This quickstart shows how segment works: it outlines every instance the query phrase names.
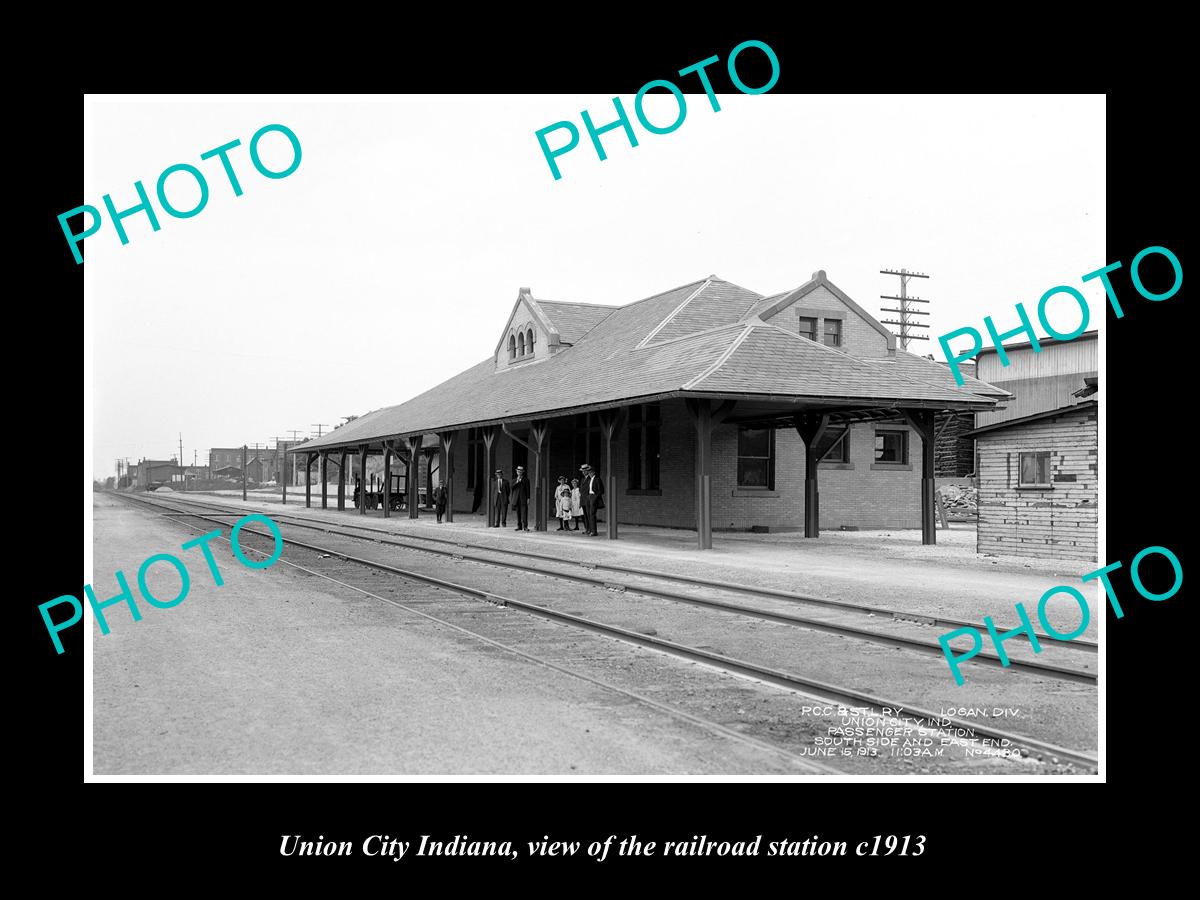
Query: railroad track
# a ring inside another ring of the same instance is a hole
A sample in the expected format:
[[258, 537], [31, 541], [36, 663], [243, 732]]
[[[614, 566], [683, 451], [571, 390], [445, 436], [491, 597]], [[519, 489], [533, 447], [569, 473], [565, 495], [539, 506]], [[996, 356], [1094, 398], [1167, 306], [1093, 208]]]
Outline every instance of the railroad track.
[[[985, 625], [946, 617], [933, 617], [766, 588], [729, 584], [698, 578], [605, 563], [575, 562], [536, 552], [506, 549], [424, 536], [397, 536], [391, 531], [351, 522], [337, 523], [280, 513], [272, 517], [296, 527], [362, 540], [361, 533], [387, 535], [369, 539], [384, 545], [551, 577], [611, 590], [624, 591], [737, 615], [886, 645], [941, 658], [945, 657], [940, 643], [889, 631], [754, 606], [658, 587], [654, 581], [697, 587], [739, 598], [766, 599], [776, 604], [807, 605], [844, 617], [853, 616], [889, 619], [903, 627], [908, 623], [946, 627], [971, 627], [986, 635]], [[1062, 642], [1041, 634], [1037, 635], [1058, 653], [1073, 653], [1082, 658], [1076, 667], [1011, 656], [1007, 668], [997, 654], [982, 650], [970, 661], [985, 665], [1031, 673], [1044, 677], [1096, 686], [1095, 655], [1097, 648], [1094, 642], [1080, 641]], [[245, 510], [216, 503], [171, 497], [171, 502], [195, 505], [228, 516], [244, 516]], [[630, 581], [618, 581], [589, 574], [601, 570], [619, 572]]]
[[[863, 707], [893, 718], [892, 710], [904, 710], [906, 717], [958, 730], [962, 734], [1004, 742], [1037, 756], [1054, 758], [1092, 769], [1098, 764], [1094, 754], [1068, 748], [986, 724], [943, 715], [863, 691], [852, 689], [727, 655], [602, 622], [474, 586], [459, 584], [426, 574], [350, 554], [341, 549], [324, 547], [284, 535], [284, 543], [377, 571], [439, 587], [466, 596], [525, 612], [534, 616], [685, 659], [810, 696], [820, 702]], [[223, 518], [246, 515], [249, 510], [172, 497], [169, 502], [214, 509], [221, 518], [174, 507], [170, 504], [134, 495], [115, 494], [119, 497], [177, 515], [228, 527]], [[337, 529], [324, 528], [309, 522], [288, 522], [354, 539], [404, 546], [401, 542], [368, 538]], [[246, 526], [241, 533], [273, 541], [270, 534]], [[466, 554], [446, 553], [457, 560], [466, 561]], [[493, 560], [473, 560], [488, 565], [498, 564]], [[272, 519], [297, 519], [283, 514]], [[414, 546], [407, 548], [430, 552], [427, 548]], [[924, 730], [934, 734], [938, 730], [928, 726]], [[539, 574], [558, 576], [538, 569]], [[1038, 674], [1046, 674], [1041, 666]]]

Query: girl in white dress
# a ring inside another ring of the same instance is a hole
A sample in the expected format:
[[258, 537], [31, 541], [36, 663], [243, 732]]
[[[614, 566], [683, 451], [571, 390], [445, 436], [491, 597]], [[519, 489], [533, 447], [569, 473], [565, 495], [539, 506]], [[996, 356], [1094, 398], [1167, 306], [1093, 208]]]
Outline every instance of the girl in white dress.
[[573, 531], [579, 531], [579, 523], [583, 516], [583, 511], [581, 501], [580, 483], [578, 478], [571, 479], [570, 500], [570, 515], [573, 522]]
[[556, 503], [556, 514], [560, 519], [560, 525], [558, 530], [563, 531], [568, 530], [568, 523], [572, 520], [571, 507], [571, 489], [567, 484], [567, 480], [565, 476], [560, 475], [555, 493]]

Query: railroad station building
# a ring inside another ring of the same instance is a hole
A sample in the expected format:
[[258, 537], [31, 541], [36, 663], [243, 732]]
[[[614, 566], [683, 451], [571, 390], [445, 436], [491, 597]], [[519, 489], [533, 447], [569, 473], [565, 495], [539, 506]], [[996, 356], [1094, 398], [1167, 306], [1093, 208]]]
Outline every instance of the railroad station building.
[[[1010, 394], [973, 377], [956, 387], [947, 367], [898, 348], [895, 336], [819, 271], [798, 288], [766, 296], [712, 276], [618, 307], [537, 299], [522, 287], [487, 359], [407, 402], [366, 413], [333, 432], [297, 447], [302, 467], [338, 468], [338, 508], [345, 508], [345, 481], [351, 472], [366, 473], [368, 457], [380, 456], [388, 472], [433, 453], [450, 488], [452, 515], [489, 514], [492, 472], [524, 465], [532, 481], [531, 525], [545, 529], [558, 476], [577, 477], [581, 463], [590, 462], [606, 483], [605, 529], [615, 539], [622, 523], [695, 529], [700, 547], [711, 547], [711, 530], [800, 530], [815, 538], [822, 528], [921, 528], [925, 543], [934, 543], [935, 416], [993, 410]], [[319, 478], [322, 506], [327, 505], [326, 476]]]

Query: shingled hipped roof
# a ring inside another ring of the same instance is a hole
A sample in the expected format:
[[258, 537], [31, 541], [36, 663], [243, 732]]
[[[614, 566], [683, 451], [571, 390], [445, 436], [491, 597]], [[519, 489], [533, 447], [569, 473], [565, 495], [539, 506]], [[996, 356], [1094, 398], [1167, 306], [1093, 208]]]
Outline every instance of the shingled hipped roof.
[[[762, 321], [754, 312], [765, 309], [762, 296], [713, 276], [619, 307], [535, 301], [569, 346], [547, 357], [517, 366], [498, 368], [491, 357], [405, 403], [372, 411], [321, 437], [294, 448], [304, 452], [338, 446], [374, 443], [386, 438], [566, 414], [583, 409], [627, 404], [652, 397], [722, 395], [890, 406], [905, 403], [943, 408], [988, 409], [1009, 393], [972, 378], [957, 388], [947, 368], [903, 351], [876, 360], [855, 357]], [[821, 284], [843, 296], [820, 272], [795, 294]]]

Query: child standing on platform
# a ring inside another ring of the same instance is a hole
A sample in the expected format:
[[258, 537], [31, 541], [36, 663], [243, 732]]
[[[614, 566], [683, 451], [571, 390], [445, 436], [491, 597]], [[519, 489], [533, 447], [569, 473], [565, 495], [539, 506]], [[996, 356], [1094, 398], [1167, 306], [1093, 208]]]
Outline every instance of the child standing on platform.
[[573, 531], [579, 531], [579, 523], [583, 516], [581, 494], [578, 477], [571, 480], [570, 499], [570, 515], [573, 522]]
[[569, 530], [568, 526], [572, 518], [571, 507], [571, 488], [568, 486], [566, 476], [560, 475], [558, 479], [558, 484], [555, 491], [556, 505], [556, 514], [560, 521], [559, 531]]

